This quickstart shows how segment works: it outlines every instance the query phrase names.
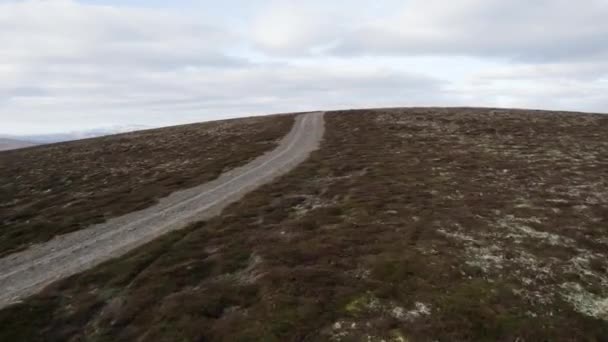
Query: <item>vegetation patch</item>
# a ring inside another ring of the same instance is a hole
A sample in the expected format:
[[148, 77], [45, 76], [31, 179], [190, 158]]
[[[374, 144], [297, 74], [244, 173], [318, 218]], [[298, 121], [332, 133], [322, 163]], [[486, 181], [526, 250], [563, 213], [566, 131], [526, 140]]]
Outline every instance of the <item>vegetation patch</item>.
[[41, 294], [0, 312], [0, 340], [32, 340], [277, 341], [579, 341], [603, 341], [608, 334], [608, 322], [605, 316], [608, 258], [606, 247], [608, 220], [608, 117], [588, 114], [460, 108], [416, 108], [333, 112], [326, 115], [327, 129], [321, 149], [290, 173], [252, 193], [225, 210], [221, 216], [168, 235], [104, 265], [52, 285]]
[[114, 217], [151, 206], [159, 199], [175, 191], [199, 185], [214, 179], [223, 172], [244, 164], [278, 145], [278, 140], [288, 133], [293, 124], [293, 116], [284, 115], [220, 121], [149, 130], [78, 141], [54, 144], [19, 150], [0, 152], [0, 257], [26, 247], [30, 244], [48, 240], [56, 235], [78, 230]]

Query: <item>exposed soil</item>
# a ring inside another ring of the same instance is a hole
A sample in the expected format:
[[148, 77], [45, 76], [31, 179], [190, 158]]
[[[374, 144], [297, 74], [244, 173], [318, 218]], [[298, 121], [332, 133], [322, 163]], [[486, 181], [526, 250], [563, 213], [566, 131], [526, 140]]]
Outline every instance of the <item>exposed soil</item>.
[[79, 230], [118, 216], [151, 206], [159, 199], [177, 190], [193, 187], [216, 178], [223, 172], [244, 164], [276, 146], [278, 142], [293, 126], [293, 116], [269, 116], [171, 127], [37, 147], [0, 153], [0, 257], [19, 250], [33, 243], [44, 242], [57, 235]]
[[461, 108], [447, 109], [428, 108], [334, 112], [326, 115], [327, 128], [322, 148], [291, 173], [249, 195], [224, 211], [221, 216], [169, 234], [118, 259], [55, 284], [21, 304], [0, 311], [0, 340], [43, 340], [266, 341], [451, 341], [455, 340], [490, 341], [605, 341], [608, 334], [608, 116], [586, 114]]

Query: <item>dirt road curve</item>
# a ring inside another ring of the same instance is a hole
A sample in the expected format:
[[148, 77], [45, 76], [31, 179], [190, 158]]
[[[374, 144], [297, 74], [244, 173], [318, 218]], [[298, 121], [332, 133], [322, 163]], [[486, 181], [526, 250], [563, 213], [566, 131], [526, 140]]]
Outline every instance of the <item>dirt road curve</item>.
[[0, 308], [7, 306], [39, 291], [49, 283], [87, 269], [126, 252], [170, 231], [181, 228], [194, 221], [209, 218], [218, 214], [228, 205], [238, 200], [245, 194], [287, 172], [306, 159], [310, 152], [318, 148], [324, 130], [323, 111], [300, 115], [297, 119], [290, 133], [285, 136], [278, 147], [244, 166], [225, 173], [215, 180], [197, 187], [177, 192], [163, 199], [155, 206], [119, 217], [89, 228], [57, 237], [50, 241], [0, 259]]

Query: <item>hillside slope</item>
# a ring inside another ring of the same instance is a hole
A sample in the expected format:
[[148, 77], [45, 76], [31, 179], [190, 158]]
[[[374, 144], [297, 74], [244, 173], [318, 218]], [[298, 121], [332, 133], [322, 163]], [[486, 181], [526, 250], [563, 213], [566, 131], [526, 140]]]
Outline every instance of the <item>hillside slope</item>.
[[175, 192], [168, 196], [160, 199], [159, 203], [145, 209], [110, 219], [102, 224], [97, 224], [87, 228], [58, 236], [49, 241], [0, 259], [0, 309], [8, 306], [37, 293], [52, 282], [92, 268], [107, 260], [117, 258], [130, 251], [170, 232], [185, 228], [191, 223], [217, 216], [226, 207], [242, 198], [246, 194], [290, 171], [307, 158], [310, 152], [317, 149], [322, 138], [324, 129], [323, 112], [298, 114], [295, 124], [287, 135], [283, 137], [276, 148], [261, 155], [245, 165], [227, 171], [212, 181], [190, 188]]
[[108, 219], [151, 206], [159, 199], [177, 190], [192, 187], [214, 179], [224, 171], [241, 165], [275, 147], [280, 139], [290, 130], [293, 124], [293, 116], [268, 116], [171, 127], [57, 144], [46, 145], [25, 150], [7, 151], [0, 154], [0, 256], [19, 250], [32, 243], [43, 242], [57, 235], [81, 229]]
[[326, 132], [322, 148], [291, 173], [252, 193], [226, 210], [221, 216], [165, 236], [123, 257], [55, 284], [21, 304], [0, 311], [0, 340], [102, 340], [295, 341], [514, 340], [537, 341], [603, 340], [608, 333], [608, 116], [583, 114], [460, 108], [448, 109], [427, 108], [333, 112], [326, 114]]

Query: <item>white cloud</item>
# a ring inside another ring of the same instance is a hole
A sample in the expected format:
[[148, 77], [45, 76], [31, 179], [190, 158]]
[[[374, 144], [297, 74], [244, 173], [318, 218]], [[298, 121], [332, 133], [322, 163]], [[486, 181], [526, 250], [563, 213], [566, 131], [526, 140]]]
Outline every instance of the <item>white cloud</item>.
[[307, 5], [302, 6], [292, 2], [275, 2], [260, 9], [253, 21], [251, 28], [253, 39], [257, 46], [270, 52], [282, 54], [299, 53], [306, 49], [313, 49], [318, 47], [319, 42], [323, 44], [332, 39], [327, 33], [332, 32], [333, 26], [328, 17], [321, 11], [317, 8]]
[[105, 64], [168, 66], [195, 64], [216, 64], [234, 63], [234, 59], [221, 53], [226, 41], [235, 40], [235, 36], [227, 30], [210, 27], [198, 22], [197, 18], [189, 17], [157, 9], [119, 8], [108, 6], [83, 5], [69, 0], [46, 1], [38, 0], [0, 4], [0, 41], [3, 47], [2, 64], [18, 63], [22, 65], [27, 62], [29, 67], [37, 63], [62, 64]]
[[228, 0], [224, 6], [208, 0], [194, 2], [172, 1], [171, 8], [139, 5], [83, 3], [72, 0], [0, 1], [0, 133], [57, 131], [117, 124], [137, 124], [156, 125], [206, 120], [229, 116], [318, 109], [408, 105], [509, 105], [608, 112], [606, 100], [608, 65], [604, 60], [608, 53], [607, 1], [589, 0], [573, 3], [562, 0], [548, 1], [455, 0], [448, 3], [436, 0], [382, 1], [372, 3], [363, 0], [307, 1]]
[[433, 54], [483, 56], [516, 60], [553, 61], [576, 59], [602, 58], [608, 56], [608, 23], [605, 19], [608, 15], [608, 2], [601, 0], [588, 0], [576, 2], [561, 0], [540, 0], [536, 1], [514, 0], [510, 1], [494, 0], [457, 0], [448, 2], [437, 0], [410, 0], [393, 15], [357, 25], [349, 34], [345, 35], [334, 51], [339, 54], [404, 55], [429, 55]]

